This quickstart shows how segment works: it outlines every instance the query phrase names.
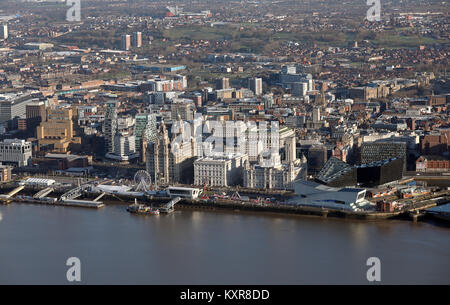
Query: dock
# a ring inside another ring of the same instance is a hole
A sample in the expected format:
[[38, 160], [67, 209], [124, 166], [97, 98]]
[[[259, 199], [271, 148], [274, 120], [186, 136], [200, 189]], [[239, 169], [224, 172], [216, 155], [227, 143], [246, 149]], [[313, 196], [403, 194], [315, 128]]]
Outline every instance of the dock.
[[13, 196], [20, 192], [21, 191], [25, 188], [23, 185], [20, 185], [8, 193], [3, 195], [4, 194], [0, 195], [0, 202], [4, 203], [2, 204], [7, 204], [11, 202], [13, 198]]
[[433, 195], [429, 195], [403, 208], [389, 212], [383, 212], [371, 210], [356, 211], [344, 208], [340, 209], [310, 205], [298, 205], [279, 203], [261, 203], [245, 202], [234, 200], [225, 199], [213, 200], [190, 200], [184, 199], [178, 205], [182, 208], [192, 209], [217, 210], [249, 211], [286, 214], [313, 215], [323, 217], [334, 217], [373, 220], [389, 219], [399, 217], [405, 217], [410, 219], [416, 221], [423, 217], [425, 209], [450, 202], [450, 194], [446, 191], [437, 193]]
[[277, 204], [267, 204], [245, 203], [237, 201], [224, 200], [206, 201], [183, 200], [182, 202], [178, 204], [181, 208], [190, 209], [213, 210], [229, 210], [237, 212], [241, 211], [256, 212], [260, 212], [280, 214], [305, 215], [318, 216], [325, 218], [332, 217], [362, 219], [370, 220], [392, 218], [401, 215], [403, 211], [398, 211], [390, 213], [384, 213], [373, 211], [354, 211], [346, 209], [335, 209], [316, 206], [297, 205]]
[[102, 202], [97, 201], [83, 200], [66, 200], [60, 201], [56, 198], [51, 197], [47, 197], [35, 198], [31, 196], [18, 196], [14, 198], [14, 201], [21, 203], [26, 203], [46, 205], [61, 206], [71, 206], [76, 207], [93, 208], [97, 208], [95, 209], [101, 208], [105, 206]]
[[98, 201], [81, 200], [77, 200], [71, 199], [73, 200], [65, 200], [59, 201], [55, 204], [57, 205], [66, 206], [80, 207], [91, 208], [97, 208], [95, 209], [101, 208], [105, 206], [102, 202]]
[[450, 223], [450, 203], [448, 203], [443, 205], [427, 209], [424, 213], [432, 217], [445, 222]]
[[163, 206], [164, 207], [159, 208], [160, 213], [163, 213], [168, 214], [174, 211], [174, 205], [181, 201], [181, 198], [179, 197], [177, 197], [171, 200]]
[[[430, 194], [413, 198], [395, 199], [398, 204], [397, 208], [383, 212], [373, 208], [366, 210], [354, 210], [344, 206], [340, 207], [300, 204], [279, 201], [273, 202], [258, 200], [245, 200], [238, 197], [206, 199], [193, 199], [177, 197], [173, 198], [166, 196], [162, 197], [154, 196], [145, 196], [142, 200], [144, 204], [158, 206], [159, 213], [166, 214], [173, 212], [175, 204], [183, 209], [218, 210], [227, 210], [237, 212], [244, 211], [261, 213], [301, 215], [310, 215], [325, 218], [331, 217], [348, 218], [367, 220], [376, 220], [396, 218], [409, 219], [413, 221], [423, 220], [429, 214], [428, 209], [445, 204], [450, 202], [450, 190], [444, 190]], [[124, 203], [136, 199], [122, 194], [109, 194], [105, 192], [94, 192], [90, 189], [90, 185], [82, 185], [77, 187], [67, 188], [63, 190], [50, 187], [32, 191], [28, 188], [23, 192], [29, 196], [13, 196], [23, 190], [24, 186], [9, 188], [9, 193], [5, 195], [0, 195], [0, 200], [9, 202], [14, 201], [25, 203], [78, 207], [98, 209], [105, 206], [104, 202], [98, 201], [108, 194], [107, 201]], [[54, 193], [57, 198], [47, 197], [50, 193]]]

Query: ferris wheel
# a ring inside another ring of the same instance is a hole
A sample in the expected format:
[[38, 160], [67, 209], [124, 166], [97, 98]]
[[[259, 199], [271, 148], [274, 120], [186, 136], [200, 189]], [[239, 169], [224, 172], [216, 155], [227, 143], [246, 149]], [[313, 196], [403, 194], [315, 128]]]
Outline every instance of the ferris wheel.
[[149, 173], [147, 171], [143, 170], [140, 170], [135, 174], [134, 179], [135, 184], [136, 188], [136, 191], [142, 191], [146, 192], [146, 191], [150, 190], [151, 184], [151, 177]]

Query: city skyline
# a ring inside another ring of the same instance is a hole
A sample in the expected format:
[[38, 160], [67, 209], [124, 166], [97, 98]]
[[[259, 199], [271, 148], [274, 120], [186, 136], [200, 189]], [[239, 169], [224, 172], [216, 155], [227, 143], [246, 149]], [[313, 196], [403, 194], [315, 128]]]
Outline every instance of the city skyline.
[[[440, 1], [269, 1], [122, 1], [4, 1], [0, 13], [0, 241], [7, 249], [0, 254], [0, 283], [163, 284], [388, 284], [448, 284], [448, 222], [450, 210], [450, 92], [448, 68], [450, 38], [447, 3]], [[32, 242], [42, 243], [44, 274], [28, 274], [18, 258], [39, 265], [31, 255]], [[220, 294], [206, 286], [205, 295], [198, 289], [177, 292], [177, 300], [218, 300]], [[276, 298], [273, 288], [256, 290], [259, 298]], [[99, 258], [92, 246], [112, 256]], [[25, 239], [36, 230], [36, 240]]]

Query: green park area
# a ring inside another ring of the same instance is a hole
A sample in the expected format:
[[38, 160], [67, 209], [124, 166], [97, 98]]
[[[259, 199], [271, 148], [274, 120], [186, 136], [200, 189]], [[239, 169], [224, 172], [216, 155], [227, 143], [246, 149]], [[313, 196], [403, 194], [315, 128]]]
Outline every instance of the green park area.
[[[192, 25], [187, 25], [170, 28], [159, 29], [147, 34], [155, 37], [151, 45], [147, 45], [138, 53], [144, 56], [143, 52], [147, 53], [169, 54], [174, 52], [176, 44], [190, 43], [194, 41], [226, 41], [226, 47], [218, 47], [216, 52], [237, 52], [269, 55], [289, 41], [298, 42], [302, 45], [311, 45], [315, 44], [320, 47], [344, 47], [355, 41], [369, 41], [374, 47], [391, 48], [413, 48], [421, 45], [448, 44], [449, 40], [440, 40], [405, 30], [391, 29], [380, 32], [375, 32], [363, 29], [343, 32], [330, 30], [317, 32], [305, 31], [301, 29], [277, 32], [265, 26], [246, 26], [239, 24], [231, 24], [222, 26]], [[121, 31], [111, 30], [101, 30], [99, 31], [77, 31], [56, 38], [57, 42], [64, 44], [73, 44], [81, 47], [120, 48]]]
[[231, 40], [231, 51], [235, 51], [261, 53], [266, 53], [278, 47], [282, 44], [288, 41], [294, 41], [309, 44], [315, 43], [319, 46], [333, 46], [340, 47], [345, 46], [354, 41], [368, 40], [376, 47], [394, 48], [413, 47], [417, 47], [421, 45], [442, 44], [450, 43], [448, 40], [439, 40], [429, 37], [425, 37], [418, 34], [406, 34], [396, 30], [388, 30], [377, 33], [365, 30], [344, 32], [336, 31], [307, 32], [303, 31], [279, 32], [275, 32], [269, 29], [254, 26], [241, 29], [237, 25], [232, 25], [220, 27], [196, 26], [186, 26], [162, 30], [161, 36], [170, 41], [209, 40], [223, 41], [224, 40]]

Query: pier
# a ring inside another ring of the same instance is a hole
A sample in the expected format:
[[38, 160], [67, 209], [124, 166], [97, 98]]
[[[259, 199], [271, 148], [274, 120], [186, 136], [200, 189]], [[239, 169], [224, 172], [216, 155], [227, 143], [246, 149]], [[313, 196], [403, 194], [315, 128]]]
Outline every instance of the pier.
[[[370, 220], [396, 218], [400, 217], [414, 221], [419, 221], [425, 218], [427, 209], [450, 202], [450, 191], [445, 190], [413, 198], [395, 199], [398, 205], [394, 210], [387, 212], [377, 211], [374, 206], [367, 210], [353, 210], [346, 207], [334, 207], [291, 203], [280, 201], [271, 202], [260, 200], [243, 200], [237, 196], [232, 196], [228, 198], [200, 199], [175, 197], [175, 198], [144, 195], [140, 199], [144, 204], [157, 206], [160, 213], [172, 213], [176, 204], [181, 209], [218, 210], [242, 211], [283, 214], [302, 215], [313, 215], [323, 218], [334, 217]], [[127, 193], [111, 193], [93, 188], [93, 184], [84, 184], [70, 189], [52, 186], [39, 189], [31, 187], [20, 186], [7, 188], [5, 195], [0, 195], [1, 200], [8, 203], [14, 201], [25, 203], [92, 208], [98, 209], [104, 207], [105, 203], [101, 199], [107, 196], [106, 201], [111, 203], [118, 202], [124, 204], [137, 198]], [[22, 191], [28, 196], [14, 196]], [[47, 196], [53, 192], [56, 198]]]
[[[32, 187], [27, 187], [23, 185], [20, 185], [11, 190], [6, 194], [0, 194], [0, 202], [6, 204], [15, 201], [21, 203], [41, 204], [59, 206], [67, 206], [91, 208], [99, 209], [105, 206], [103, 202], [99, 201], [105, 194], [104, 192], [98, 196], [93, 200], [76, 200], [85, 194], [87, 189], [88, 189], [89, 185], [84, 185], [67, 190], [58, 189], [54, 187], [48, 187], [41, 189], [36, 192], [36, 189]], [[54, 191], [57, 195], [63, 193], [58, 197], [60, 198], [46, 197]], [[25, 195], [16, 196], [20, 191], [24, 191]]]
[[84, 190], [86, 186], [80, 186], [78, 187], [77, 187], [68, 191], [62, 195], [61, 195], [60, 199], [61, 201], [68, 200], [72, 200], [77, 198], [83, 195]]
[[406, 217], [414, 221], [422, 219], [424, 215], [423, 211], [432, 207], [450, 202], [450, 195], [448, 191], [438, 192], [438, 193], [421, 198], [402, 208], [391, 212], [381, 212], [373, 210], [354, 211], [344, 208], [340, 209], [310, 205], [298, 205], [278, 203], [272, 204], [246, 202], [234, 200], [221, 199], [217, 200], [189, 200], [185, 199], [178, 205], [182, 208], [189, 208], [212, 210], [220, 210], [247, 211], [290, 214], [307, 215], [313, 215], [325, 218], [330, 217], [335, 217], [361, 219], [370, 220], [383, 219], [387, 219], [399, 217]]
[[105, 206], [102, 202], [93, 201], [85, 200], [64, 200], [56, 203], [56, 205], [68, 206], [81, 207], [90, 208], [94, 208], [96, 209], [101, 208]]
[[0, 195], [0, 201], [4, 203], [10, 203], [12, 199], [12, 197], [21, 191], [25, 188], [22, 184], [21, 186], [16, 187], [15, 189], [4, 195]]
[[209, 201], [191, 200], [185, 200], [178, 204], [180, 208], [190, 209], [211, 210], [228, 210], [237, 212], [241, 211], [270, 213], [281, 214], [304, 215], [317, 216], [325, 218], [330, 217], [350, 218], [371, 220], [369, 219], [386, 219], [396, 217], [403, 213], [402, 211], [398, 211], [390, 213], [385, 213], [374, 211], [353, 211], [345, 209], [335, 209], [316, 206], [277, 204], [266, 204], [244, 203], [238, 201], [224, 200]]
[[93, 200], [94, 202], [98, 202], [101, 198], [105, 196], [107, 194], [104, 192], [102, 193]]
[[174, 205], [181, 201], [181, 197], [177, 197], [171, 200], [158, 210], [162, 213], [171, 213], [174, 209]]
[[418, 218], [423, 218], [425, 215], [425, 213], [420, 213], [419, 210], [414, 210], [416, 211], [412, 211], [408, 213], [408, 216], [415, 222], [416, 222], [420, 219]]
[[49, 188], [46, 188], [40, 191], [33, 196], [33, 198], [38, 199], [40, 199], [48, 195], [55, 190], [51, 187], [47, 187]]

